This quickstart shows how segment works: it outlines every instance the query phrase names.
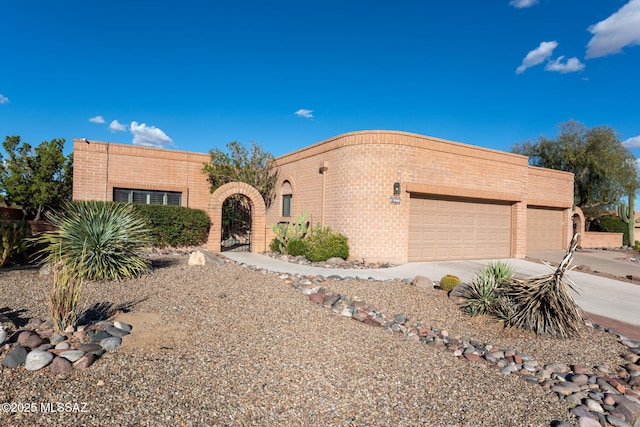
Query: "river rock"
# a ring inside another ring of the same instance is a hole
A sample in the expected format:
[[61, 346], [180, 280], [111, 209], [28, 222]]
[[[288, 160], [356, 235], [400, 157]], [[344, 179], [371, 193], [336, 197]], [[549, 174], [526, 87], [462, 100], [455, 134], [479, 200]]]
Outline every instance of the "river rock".
[[71, 362], [74, 362], [84, 356], [85, 352], [77, 350], [69, 350], [59, 354], [60, 357], [63, 357], [67, 359]]
[[73, 368], [71, 362], [67, 359], [59, 356], [54, 358], [50, 365], [50, 371], [55, 374], [66, 374], [72, 372]]
[[75, 362], [73, 364], [73, 368], [80, 370], [86, 369], [87, 368], [91, 366], [97, 358], [97, 356], [92, 353], [87, 353], [82, 357]]
[[117, 328], [127, 332], [131, 332], [132, 330], [132, 325], [119, 321], [114, 321], [114, 326]]
[[121, 345], [122, 341], [120, 337], [109, 337], [100, 341], [100, 344], [103, 349], [108, 351], [112, 351], [116, 349]]
[[415, 276], [412, 282], [412, 285], [417, 286], [415, 287], [422, 288], [433, 289], [434, 285], [434, 284], [433, 280], [427, 277], [423, 276]]
[[121, 337], [125, 336], [129, 334], [130, 333], [126, 331], [110, 325], [111, 326], [106, 327], [105, 331], [111, 335], [117, 337]]
[[14, 368], [25, 363], [25, 360], [28, 352], [26, 348], [20, 345], [17, 345], [12, 349], [8, 352], [5, 358], [2, 363], [2, 367], [3, 366], [10, 368]]
[[87, 353], [92, 352], [99, 350], [103, 349], [102, 348], [98, 343], [86, 343], [79, 345], [77, 348], [77, 350]]
[[53, 361], [54, 355], [48, 351], [34, 350], [27, 354], [25, 361], [25, 369], [31, 371], [35, 371], [43, 368]]

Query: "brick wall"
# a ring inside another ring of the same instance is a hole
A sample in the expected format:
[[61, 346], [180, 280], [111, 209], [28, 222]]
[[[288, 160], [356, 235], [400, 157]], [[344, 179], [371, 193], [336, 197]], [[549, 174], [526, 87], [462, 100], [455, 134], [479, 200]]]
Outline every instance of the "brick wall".
[[[408, 256], [409, 201], [411, 193], [416, 193], [505, 202], [512, 205], [512, 257], [526, 256], [526, 206], [530, 205], [566, 209], [569, 223], [573, 197], [573, 174], [529, 167], [524, 156], [409, 133], [390, 131], [364, 131], [344, 134], [309, 146], [278, 158], [279, 178], [275, 200], [261, 219], [254, 216], [255, 225], [265, 232], [253, 230], [259, 241], [254, 243], [254, 250], [266, 248], [273, 235], [268, 225], [284, 220], [291, 220], [308, 209], [313, 224], [321, 222], [348, 236], [352, 257], [405, 263]], [[206, 154], [79, 140], [74, 141], [75, 168], [73, 197], [77, 200], [112, 200], [114, 187], [183, 192], [183, 205], [206, 210], [217, 222], [219, 197], [212, 195], [201, 167], [211, 159]], [[281, 217], [282, 199], [281, 189], [284, 181], [291, 183], [292, 197], [292, 218]], [[255, 195], [245, 187], [224, 190], [244, 193], [260, 211]], [[394, 182], [401, 184], [400, 203], [392, 203]], [[209, 244], [211, 248], [219, 247], [219, 242], [213, 242], [217, 225], [213, 225]]]
[[[408, 246], [409, 193], [419, 193], [499, 201], [512, 203], [512, 256], [523, 258], [526, 254], [526, 207], [530, 193], [538, 206], [571, 208], [573, 195], [573, 175], [567, 173], [530, 168], [524, 156], [408, 133], [387, 131], [364, 131], [341, 135], [294, 152], [277, 159], [281, 174], [280, 181], [289, 180], [293, 188], [293, 217], [309, 209], [315, 222], [324, 217], [326, 225], [347, 235], [353, 258], [406, 262]], [[267, 224], [283, 220], [280, 216], [281, 198], [280, 194], [267, 214]], [[400, 204], [391, 204], [394, 182], [401, 182]], [[329, 166], [323, 175], [319, 168], [324, 164]]]

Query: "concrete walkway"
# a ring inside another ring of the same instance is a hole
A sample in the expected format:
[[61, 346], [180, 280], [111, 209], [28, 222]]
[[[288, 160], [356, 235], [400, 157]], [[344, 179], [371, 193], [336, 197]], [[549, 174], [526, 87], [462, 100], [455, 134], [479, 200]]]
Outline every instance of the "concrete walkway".
[[[474, 274], [493, 260], [477, 260], [426, 262], [415, 262], [384, 269], [359, 270], [355, 269], [338, 269], [304, 266], [277, 260], [264, 255], [245, 252], [225, 252], [221, 255], [238, 262], [256, 266], [269, 271], [294, 274], [351, 277], [355, 278], [383, 280], [392, 279], [412, 279], [419, 274], [437, 281], [446, 274], [453, 274], [468, 282]], [[572, 293], [578, 305], [586, 312], [632, 325], [640, 328], [640, 285], [633, 284], [571, 270], [566, 276], [575, 284], [576, 292]], [[517, 275], [532, 276], [551, 273], [555, 270], [545, 265], [520, 259], [504, 259], [515, 267]], [[564, 254], [563, 250], [555, 252], [544, 256], [550, 258], [559, 255], [556, 259], [547, 259], [556, 263], [560, 262]], [[615, 265], [604, 264], [592, 269], [617, 274], [606, 270], [615, 268]], [[575, 257], [573, 265], [588, 265], [589, 260]], [[640, 277], [640, 266], [633, 266], [639, 269], [638, 273]]]

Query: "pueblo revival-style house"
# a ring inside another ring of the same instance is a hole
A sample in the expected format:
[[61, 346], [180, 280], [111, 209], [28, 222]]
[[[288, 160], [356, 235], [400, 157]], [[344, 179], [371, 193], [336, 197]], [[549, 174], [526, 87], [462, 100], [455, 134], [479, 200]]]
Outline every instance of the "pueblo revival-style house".
[[206, 210], [212, 220], [207, 249], [220, 252], [222, 235], [222, 204], [229, 196], [244, 195], [251, 209], [251, 252], [265, 252], [274, 236], [269, 224], [292, 220], [305, 211], [309, 211], [312, 224], [320, 223], [348, 236], [351, 258], [398, 263], [440, 260], [522, 258], [531, 250], [566, 248], [572, 232], [573, 174], [530, 166], [525, 156], [409, 133], [393, 131], [360, 131], [340, 135], [276, 158], [279, 174], [275, 200], [267, 207], [257, 190], [244, 183], [228, 183], [211, 193], [207, 177], [202, 173], [203, 164], [211, 160], [208, 154], [152, 148], [79, 139], [74, 139], [74, 200], [122, 201], [181, 205]]

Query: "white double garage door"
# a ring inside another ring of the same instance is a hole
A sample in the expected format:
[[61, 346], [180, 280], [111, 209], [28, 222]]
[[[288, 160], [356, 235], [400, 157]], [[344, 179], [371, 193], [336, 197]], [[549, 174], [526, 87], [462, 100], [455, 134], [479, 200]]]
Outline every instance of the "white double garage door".
[[[511, 257], [512, 225], [512, 205], [508, 203], [481, 201], [443, 197], [433, 197], [411, 194], [410, 201], [410, 210], [408, 256], [409, 262], [424, 261], [470, 259], [490, 259]], [[528, 207], [527, 212], [527, 250], [554, 249], [562, 249], [563, 223], [563, 210]]]

